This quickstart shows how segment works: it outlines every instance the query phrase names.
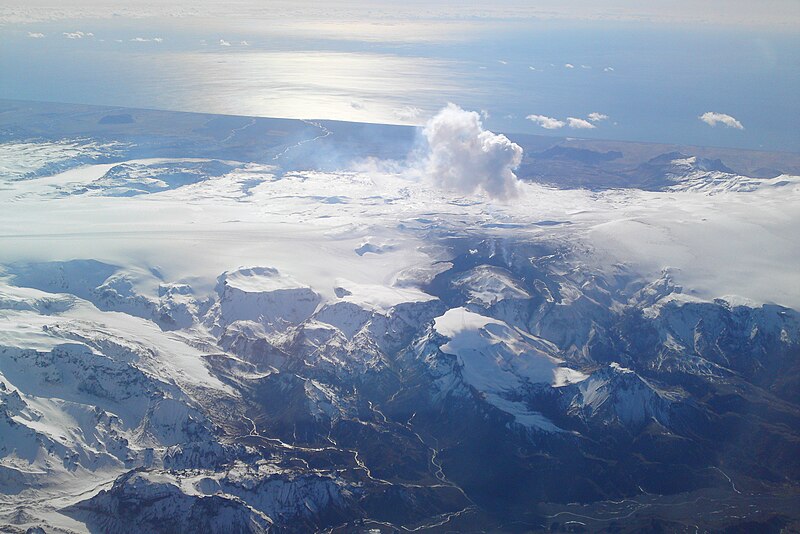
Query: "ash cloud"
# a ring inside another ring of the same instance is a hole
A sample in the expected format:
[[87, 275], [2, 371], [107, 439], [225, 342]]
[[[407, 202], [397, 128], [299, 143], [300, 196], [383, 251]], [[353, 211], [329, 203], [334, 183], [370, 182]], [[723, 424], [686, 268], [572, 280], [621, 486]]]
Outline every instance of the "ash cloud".
[[473, 111], [466, 111], [453, 104], [449, 104], [425, 124], [422, 135], [427, 145], [427, 153], [421, 163], [423, 174], [427, 180], [442, 188], [470, 194], [482, 191], [494, 198], [504, 200], [517, 196], [519, 192], [519, 182], [514, 172], [521, 162], [523, 149], [503, 135], [494, 133], [483, 128], [480, 114]]

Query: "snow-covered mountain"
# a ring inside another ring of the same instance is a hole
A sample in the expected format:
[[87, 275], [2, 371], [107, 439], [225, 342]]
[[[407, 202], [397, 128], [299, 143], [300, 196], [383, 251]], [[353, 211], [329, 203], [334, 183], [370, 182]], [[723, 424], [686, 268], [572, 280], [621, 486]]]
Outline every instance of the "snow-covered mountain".
[[646, 179], [646, 188], [660, 189], [672, 191], [688, 191], [715, 194], [726, 192], [745, 192], [752, 191], [762, 186], [782, 186], [790, 183], [780, 177], [768, 179], [757, 178], [741, 175], [729, 168], [719, 159], [712, 159], [686, 155], [678, 152], [673, 152], [660, 155], [651, 159], [637, 169], [636, 174]]
[[[573, 528], [608, 529], [682, 529], [796, 524], [800, 466], [800, 292], [797, 277], [800, 177], [745, 178], [716, 160], [669, 153], [636, 166], [651, 186], [598, 191], [520, 183], [508, 202], [444, 189], [395, 164], [361, 161], [335, 172], [297, 164], [315, 145], [333, 151], [339, 125], [310, 123], [292, 126], [296, 135], [259, 138], [237, 129], [237, 144], [207, 116], [147, 112], [136, 124], [141, 130], [169, 120], [172, 137], [128, 136], [124, 124], [102, 123], [103, 134], [40, 139], [27, 132], [0, 144], [0, 427], [0, 522], [4, 531], [113, 532], [501, 531]], [[342, 130], [346, 146], [356, 145], [358, 131]], [[271, 123], [252, 118], [255, 132], [268, 131]], [[717, 518], [697, 502], [729, 511]], [[561, 161], [572, 153], [561, 150], [547, 156]], [[629, 157], [614, 153], [602, 162]]]

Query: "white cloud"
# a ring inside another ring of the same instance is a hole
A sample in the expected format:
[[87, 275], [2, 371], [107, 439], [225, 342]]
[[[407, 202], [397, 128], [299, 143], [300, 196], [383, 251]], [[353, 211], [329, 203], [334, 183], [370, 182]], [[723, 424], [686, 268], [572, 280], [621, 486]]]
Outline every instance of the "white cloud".
[[498, 60], [498, 64], [499, 63], [503, 65], [507, 65], [508, 63], [507, 61], [503, 60]]
[[40, 39], [45, 37], [45, 34], [38, 32], [28, 32], [28, 37], [31, 38]]
[[528, 115], [526, 118], [546, 129], [559, 129], [565, 126], [575, 129], [594, 129], [597, 127], [591, 122], [598, 122], [609, 118], [607, 115], [595, 112], [588, 114], [588, 120], [574, 117], [568, 117], [565, 121], [555, 118], [542, 115]]
[[488, 120], [490, 117], [490, 113], [489, 111], [485, 109], [481, 109], [480, 111], [480, 115], [483, 121], [484, 120]]
[[129, 40], [132, 42], [136, 42], [140, 43], [151, 42], [159, 43], [163, 42], [164, 39], [159, 37], [151, 38], [136, 37]]
[[570, 128], [577, 129], [594, 129], [597, 127], [589, 121], [579, 118], [569, 117], [567, 119], [567, 124]]
[[231, 43], [223, 39], [220, 39], [219, 41], [219, 45], [222, 46], [227, 47], [231, 46]]
[[478, 113], [464, 110], [453, 104], [449, 104], [426, 123], [422, 133], [428, 144], [428, 152], [424, 162], [423, 175], [437, 186], [469, 194], [482, 190], [493, 198], [507, 199], [518, 195], [519, 182], [513, 171], [518, 167], [522, 159], [523, 149], [503, 135], [484, 130]]
[[542, 115], [537, 115], [533, 114], [526, 117], [526, 118], [536, 123], [543, 128], [548, 129], [557, 129], [561, 128], [565, 126], [565, 122], [554, 118]]
[[589, 121], [593, 122], [597, 122], [605, 120], [606, 120], [610, 117], [608, 115], [596, 112], [591, 112], [587, 117]]
[[364, 105], [362, 103], [355, 101], [351, 101], [350, 104], [351, 107], [356, 110], [362, 110], [364, 109]]
[[568, 69], [573, 69], [575, 68], [573, 64], [569, 63], [567, 63], [563, 66]]
[[243, 46], [250, 46], [249, 42], [245, 40], [241, 41], [240, 40], [240, 45]]
[[699, 117], [700, 120], [711, 126], [716, 126], [718, 123], [728, 127], [743, 130], [744, 128], [741, 122], [728, 114], [713, 112], [707, 112]]
[[76, 31], [74, 32], [63, 32], [63, 36], [69, 39], [78, 39], [89, 38], [94, 37], [94, 34], [91, 32]]
[[612, 72], [616, 69], [612, 68], [614, 67], [608, 66], [603, 69], [605, 73], [606, 72]]
[[537, 69], [535, 67], [531, 66], [528, 67], [528, 68], [533, 71], [537, 71]]
[[422, 112], [420, 108], [413, 106], [408, 105], [393, 110], [394, 115], [400, 120], [410, 122], [417, 120], [421, 116]]
[[593, 68], [589, 65], [586, 65], [582, 64], [579, 66], [583, 69], [590, 69]]

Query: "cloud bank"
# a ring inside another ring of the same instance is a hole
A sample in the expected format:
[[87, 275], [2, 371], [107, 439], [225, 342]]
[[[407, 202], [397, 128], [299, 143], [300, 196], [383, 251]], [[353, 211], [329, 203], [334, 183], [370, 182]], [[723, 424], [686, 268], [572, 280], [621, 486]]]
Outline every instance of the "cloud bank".
[[714, 112], [707, 112], [699, 117], [700, 120], [711, 126], [716, 126], [717, 124], [721, 124], [727, 127], [744, 130], [742, 123], [733, 117], [727, 114]]
[[428, 152], [423, 164], [423, 172], [425, 177], [439, 187], [469, 194], [482, 191], [494, 198], [505, 200], [516, 196], [519, 192], [519, 182], [514, 172], [521, 162], [523, 149], [504, 136], [484, 129], [478, 112], [464, 110], [453, 104], [449, 104], [429, 120], [421, 132], [427, 142]]

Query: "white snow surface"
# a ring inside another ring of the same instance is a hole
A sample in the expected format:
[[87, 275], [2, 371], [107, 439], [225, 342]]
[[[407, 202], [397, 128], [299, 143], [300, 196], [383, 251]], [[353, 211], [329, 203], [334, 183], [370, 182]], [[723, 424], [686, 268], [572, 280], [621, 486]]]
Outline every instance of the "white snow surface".
[[[136, 365], [152, 375], [171, 380], [190, 387], [205, 387], [231, 393], [230, 388], [211, 375], [203, 361], [203, 352], [195, 347], [181, 334], [162, 331], [157, 325], [150, 321], [119, 312], [103, 312], [84, 300], [64, 295], [62, 300], [51, 304], [51, 313], [41, 314], [34, 304], [37, 299], [50, 299], [52, 294], [34, 289], [16, 287], [9, 285], [0, 285], [0, 346], [43, 351], [48, 351], [72, 341], [111, 341], [118, 346], [128, 348], [131, 353], [137, 356]], [[12, 302], [20, 303], [19, 310], [7, 305]]]
[[[558, 190], [536, 184], [522, 184], [514, 203], [500, 204], [481, 194], [466, 196], [442, 190], [404, 175], [376, 171], [344, 172], [293, 172], [276, 176], [267, 168], [251, 168], [166, 191], [130, 197], [75, 195], [53, 196], [53, 192], [94, 181], [112, 166], [104, 164], [81, 167], [58, 176], [23, 180], [4, 180], [0, 189], [0, 263], [71, 260], [86, 257], [140, 272], [158, 272], [163, 281], [190, 284], [199, 294], [212, 292], [218, 274], [246, 265], [271, 267], [331, 300], [338, 280], [342, 275], [355, 284], [390, 287], [395, 279], [409, 287], [408, 273], [423, 273], [434, 261], [449, 260], [426, 245], [424, 231], [479, 233], [491, 237], [537, 238], [562, 241], [586, 263], [601, 268], [622, 264], [652, 280], [669, 266], [684, 291], [699, 298], [738, 297], [757, 303], [772, 302], [800, 309], [800, 289], [794, 267], [800, 259], [800, 244], [793, 232], [800, 224], [800, 178], [788, 176], [767, 180], [754, 190], [716, 190], [713, 195], [698, 190], [657, 192], [626, 189], [597, 193], [584, 190]], [[359, 253], [365, 243], [392, 243], [377, 253]], [[543, 220], [570, 224], [538, 225]]]
[[462, 373], [467, 382], [482, 391], [500, 392], [516, 390], [521, 384], [522, 379], [534, 384], [541, 383], [559, 387], [578, 382], [586, 378], [583, 373], [561, 366], [563, 361], [554, 356], [558, 349], [548, 341], [530, 335], [501, 321], [475, 313], [461, 307], [451, 309], [434, 321], [434, 330], [450, 340], [439, 348], [442, 352], [458, 356], [463, 368]]
[[564, 362], [552, 355], [558, 350], [555, 346], [545, 340], [529, 335], [499, 320], [483, 316], [461, 307], [449, 310], [433, 322], [435, 331], [449, 340], [438, 348], [444, 353], [457, 356], [464, 382], [483, 394], [488, 402], [501, 410], [514, 416], [517, 423], [550, 431], [560, 430], [542, 415], [530, 410], [521, 402], [508, 398], [522, 392], [526, 384], [545, 384], [555, 387], [560, 387], [585, 380], [587, 375], [560, 365]]
[[232, 272], [227, 272], [220, 276], [218, 290], [221, 299], [217, 306], [222, 324], [229, 324], [236, 321], [253, 321], [262, 324], [270, 330], [279, 330], [286, 326], [298, 324], [311, 316], [319, 304], [320, 296], [308, 286], [301, 284], [289, 276], [282, 274], [273, 268], [263, 267], [237, 269]]
[[308, 287], [300, 283], [288, 275], [282, 275], [275, 269], [259, 267], [253, 268], [242, 268], [230, 273], [226, 273], [224, 278], [227, 285], [247, 293], [252, 293], [269, 292], [282, 290], [303, 289]]
[[491, 305], [506, 299], [525, 299], [530, 297], [527, 291], [518, 285], [507, 271], [496, 267], [481, 265], [459, 277], [453, 282], [456, 287], [463, 287], [467, 292], [471, 300], [486, 305]]
[[119, 145], [115, 143], [99, 143], [86, 139], [64, 140], [53, 142], [19, 141], [0, 143], [0, 180], [15, 180], [40, 175], [48, 169], [64, 169], [78, 165], [82, 162], [96, 159], [104, 155], [113, 154]]
[[358, 284], [345, 279], [337, 279], [336, 287], [342, 296], [343, 301], [355, 304], [363, 309], [372, 311], [385, 312], [395, 306], [401, 304], [419, 302], [428, 302], [436, 298], [416, 288], [411, 287], [406, 288], [372, 284]]

